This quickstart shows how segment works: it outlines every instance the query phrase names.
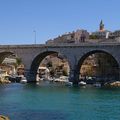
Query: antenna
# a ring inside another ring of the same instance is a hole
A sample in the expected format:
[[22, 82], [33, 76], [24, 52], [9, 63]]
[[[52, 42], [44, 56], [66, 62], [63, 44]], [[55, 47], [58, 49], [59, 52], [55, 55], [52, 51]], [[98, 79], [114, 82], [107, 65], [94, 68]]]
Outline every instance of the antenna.
[[34, 32], [34, 44], [36, 44], [36, 30], [32, 31]]

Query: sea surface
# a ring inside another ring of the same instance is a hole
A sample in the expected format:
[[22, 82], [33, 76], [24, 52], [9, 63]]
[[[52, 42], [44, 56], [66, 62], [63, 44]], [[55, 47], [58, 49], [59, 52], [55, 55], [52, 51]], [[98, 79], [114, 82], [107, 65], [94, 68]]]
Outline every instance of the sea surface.
[[0, 114], [7, 116], [12, 120], [120, 120], [120, 89], [118, 88], [106, 88], [84, 87], [79, 87], [67, 86], [59, 84], [42, 83], [38, 84], [25, 84], [13, 83], [15, 84], [0, 85]]

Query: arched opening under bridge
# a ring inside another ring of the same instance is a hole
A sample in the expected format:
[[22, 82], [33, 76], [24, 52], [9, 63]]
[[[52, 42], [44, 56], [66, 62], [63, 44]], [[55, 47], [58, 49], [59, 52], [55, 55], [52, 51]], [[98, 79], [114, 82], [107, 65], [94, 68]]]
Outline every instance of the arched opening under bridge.
[[[0, 55], [0, 80], [4, 82], [7, 82], [7, 80], [13, 82], [20, 82], [22, 76], [23, 77], [24, 75], [24, 65], [22, 63], [22, 59], [15, 54], [16, 53], [10, 52], [1, 52]], [[18, 78], [20, 79], [17, 79]]]
[[92, 51], [85, 54], [79, 61], [77, 68], [79, 78], [78, 77], [79, 81], [83, 81], [87, 83], [88, 84], [94, 84], [99, 83], [104, 85], [104, 84], [109, 82], [118, 81], [119, 79], [119, 65], [117, 61], [112, 55], [107, 52], [100, 50], [94, 50], [96, 51]]
[[41, 53], [35, 57], [35, 58], [32, 63], [30, 71], [33, 75], [34, 76], [34, 80], [37, 81], [58, 81], [58, 83], [61, 79], [61, 81], [64, 80], [62, 81], [66, 80], [66, 81], [68, 80], [69, 70], [69, 65], [68, 60], [64, 57], [65, 56], [57, 52], [53, 51], [47, 51], [42, 53]]

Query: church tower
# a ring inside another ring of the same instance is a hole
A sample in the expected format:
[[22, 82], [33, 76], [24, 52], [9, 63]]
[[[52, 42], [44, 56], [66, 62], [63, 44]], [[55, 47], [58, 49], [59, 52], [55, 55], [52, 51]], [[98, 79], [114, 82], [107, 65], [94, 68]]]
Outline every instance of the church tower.
[[102, 19], [99, 26], [99, 31], [104, 31], [104, 25]]

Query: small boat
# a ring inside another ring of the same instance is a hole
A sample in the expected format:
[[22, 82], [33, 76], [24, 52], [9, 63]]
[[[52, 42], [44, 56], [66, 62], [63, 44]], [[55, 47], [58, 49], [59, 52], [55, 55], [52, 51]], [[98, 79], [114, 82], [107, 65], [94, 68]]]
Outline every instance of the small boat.
[[82, 81], [78, 83], [80, 84], [78, 85], [85, 86], [86, 84], [86, 82]]
[[55, 82], [60, 82], [60, 79], [59, 78], [55, 78], [54, 81]]
[[26, 77], [22, 77], [20, 81], [20, 83], [27, 83], [27, 81]]

